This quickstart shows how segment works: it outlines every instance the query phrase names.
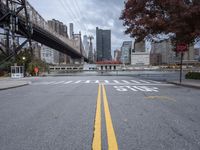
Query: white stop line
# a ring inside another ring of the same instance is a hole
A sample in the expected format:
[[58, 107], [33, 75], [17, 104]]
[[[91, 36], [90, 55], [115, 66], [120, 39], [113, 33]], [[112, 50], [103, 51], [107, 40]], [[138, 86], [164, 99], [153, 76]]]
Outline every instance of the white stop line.
[[131, 91], [138, 92], [136, 91], [149, 92], [158, 92], [158, 88], [157, 87], [153, 87], [141, 86], [113, 86], [117, 91], [124, 92]]

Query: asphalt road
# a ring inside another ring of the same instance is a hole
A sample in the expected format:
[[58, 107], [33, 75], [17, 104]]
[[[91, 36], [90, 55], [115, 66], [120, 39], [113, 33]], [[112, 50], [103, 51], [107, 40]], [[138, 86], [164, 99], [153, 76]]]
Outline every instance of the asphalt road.
[[117, 149], [124, 150], [200, 150], [200, 91], [197, 89], [187, 88], [156, 81], [131, 77], [102, 76], [78, 77], [67, 77], [55, 77], [31, 78], [32, 84], [24, 87], [2, 91], [0, 91], [0, 150], [79, 150], [102, 149], [108, 149], [113, 150]]

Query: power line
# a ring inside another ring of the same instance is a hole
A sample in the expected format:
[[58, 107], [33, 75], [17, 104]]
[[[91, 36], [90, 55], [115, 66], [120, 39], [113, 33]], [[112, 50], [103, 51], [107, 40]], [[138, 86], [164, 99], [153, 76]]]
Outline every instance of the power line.
[[[84, 20], [85, 18], [86, 20], [85, 14], [83, 13], [81, 13], [81, 8], [80, 10], [79, 3], [76, 1], [78, 0], [75, 0], [73, 1], [81, 17], [82, 15]], [[86, 32], [88, 32], [88, 28], [87, 24], [83, 23], [86, 30]]]
[[[75, 20], [76, 16], [73, 16], [75, 15], [71, 12], [69, 12], [67, 8], [65, 3], [63, 2], [65, 1], [60, 0], [59, 1], [61, 5], [67, 13], [68, 15], [69, 13], [70, 17], [75, 24], [75, 21], [80, 28], [81, 28], [80, 24]], [[69, 8], [71, 9], [70, 6]]]
[[[67, 8], [68, 8], [73, 17], [76, 18], [75, 21], [79, 26], [81, 28], [82, 28], [80, 24], [80, 21], [77, 21], [79, 20], [77, 16], [76, 17], [76, 13], [75, 15], [74, 13], [67, 1], [63, 1], [64, 6], [66, 9], [67, 11]], [[67, 7], [67, 6], [68, 6], [69, 7]], [[77, 19], [78, 20], [76, 20], [76, 19]]]

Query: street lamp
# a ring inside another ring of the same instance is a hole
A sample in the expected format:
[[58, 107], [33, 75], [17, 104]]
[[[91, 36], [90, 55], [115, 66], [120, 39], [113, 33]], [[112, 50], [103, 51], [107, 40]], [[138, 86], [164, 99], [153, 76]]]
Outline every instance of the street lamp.
[[25, 63], [26, 57], [24, 56], [22, 57], [24, 69], [24, 78], [25, 76], [25, 71], [26, 73], [25, 68]]

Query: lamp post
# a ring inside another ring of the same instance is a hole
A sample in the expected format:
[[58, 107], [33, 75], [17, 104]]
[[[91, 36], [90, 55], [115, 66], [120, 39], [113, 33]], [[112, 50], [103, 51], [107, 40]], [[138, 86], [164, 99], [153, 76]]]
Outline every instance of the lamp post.
[[26, 57], [24, 56], [22, 57], [24, 69], [24, 78], [25, 76], [26, 71], [25, 67], [25, 63]]

